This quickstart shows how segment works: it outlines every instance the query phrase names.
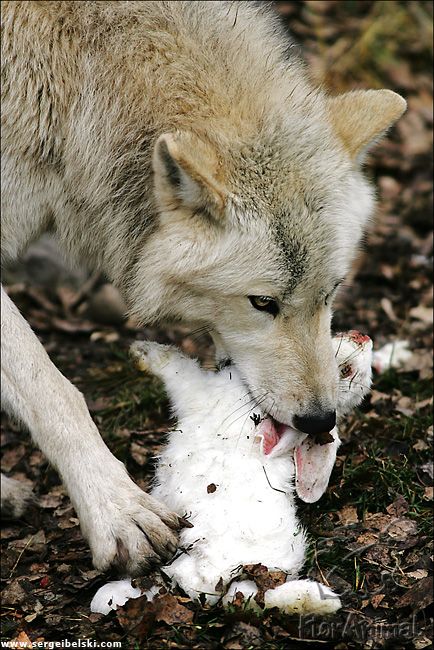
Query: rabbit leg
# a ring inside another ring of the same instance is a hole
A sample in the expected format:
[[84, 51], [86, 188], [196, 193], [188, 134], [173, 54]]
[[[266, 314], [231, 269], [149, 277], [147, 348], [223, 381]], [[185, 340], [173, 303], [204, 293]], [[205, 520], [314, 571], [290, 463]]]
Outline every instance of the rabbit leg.
[[341, 602], [338, 596], [329, 588], [322, 584], [315, 581], [307, 580], [291, 580], [275, 588], [267, 590], [264, 595], [265, 608], [268, 609], [275, 607], [279, 608], [282, 612], [289, 614], [332, 614], [341, 608]]
[[137, 341], [130, 346], [130, 353], [139, 370], [152, 373], [163, 381], [170, 399], [174, 406], [182, 404], [187, 398], [191, 401], [192, 394], [203, 393], [205, 384], [204, 377], [210, 373], [201, 369], [197, 361], [184, 355], [175, 346], [164, 345], [149, 341]]

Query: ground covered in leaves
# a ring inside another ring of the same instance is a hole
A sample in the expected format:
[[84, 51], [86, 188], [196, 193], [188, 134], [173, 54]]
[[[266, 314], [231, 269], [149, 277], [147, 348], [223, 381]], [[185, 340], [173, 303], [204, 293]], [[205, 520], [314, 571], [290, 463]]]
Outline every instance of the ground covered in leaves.
[[[314, 505], [300, 504], [302, 519], [312, 537], [305, 572], [343, 593], [343, 610], [329, 620], [301, 619], [269, 613], [260, 621], [244, 611], [242, 602], [227, 614], [218, 608], [204, 609], [179, 593], [163, 593], [151, 605], [143, 596], [105, 617], [90, 613], [89, 604], [94, 592], [108, 579], [93, 569], [88, 548], [80, 533], [77, 518], [55, 472], [16, 425], [4, 417], [2, 421], [2, 469], [9, 475], [32, 483], [40, 503], [22, 521], [2, 523], [2, 639], [58, 641], [84, 639], [121, 642], [123, 648], [294, 648], [321, 647], [339, 650], [359, 647], [426, 648], [431, 646], [433, 552], [431, 534], [431, 507], [433, 498], [431, 364], [432, 289], [431, 272], [432, 238], [431, 212], [432, 200], [432, 95], [431, 76], [432, 4], [428, 2], [304, 2], [279, 2], [276, 7], [302, 46], [315, 76], [335, 92], [360, 87], [392, 87], [408, 99], [409, 111], [371, 155], [368, 170], [379, 188], [380, 209], [353, 274], [339, 296], [334, 324], [335, 330], [357, 328], [373, 336], [376, 346], [398, 339], [407, 339], [414, 354], [404, 367], [376, 377], [373, 391], [361, 410], [345, 423], [342, 445], [327, 495]], [[84, 391], [91, 412], [111, 449], [124, 462], [139, 485], [146, 488], [152, 474], [153, 458], [162, 443], [169, 422], [165, 397], [158, 382], [136, 374], [129, 364], [127, 352], [130, 341], [147, 335], [178, 342], [186, 351], [210, 362], [211, 356], [206, 340], [182, 330], [159, 332], [138, 330], [132, 322], [117, 324], [110, 289], [94, 276], [78, 289], [60, 281], [56, 289], [15, 281], [12, 273], [8, 289], [65, 375]], [[261, 581], [261, 568], [251, 569]]]

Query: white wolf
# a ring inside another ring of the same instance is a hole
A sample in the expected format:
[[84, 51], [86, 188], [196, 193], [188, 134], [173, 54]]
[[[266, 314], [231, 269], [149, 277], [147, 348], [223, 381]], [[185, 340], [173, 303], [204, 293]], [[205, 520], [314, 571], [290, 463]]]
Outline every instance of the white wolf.
[[[218, 373], [202, 370], [196, 362], [183, 356], [173, 347], [146, 342], [132, 345], [132, 353], [140, 369], [152, 372], [164, 381], [177, 421], [176, 428], [169, 433], [167, 443], [158, 459], [152, 494], [178, 513], [188, 513], [193, 528], [185, 528], [180, 535], [181, 552], [163, 571], [193, 599], [203, 598], [212, 605], [222, 598], [224, 604], [230, 603], [237, 592], [241, 592], [252, 607], [258, 607], [257, 599], [267, 608], [278, 607], [286, 613], [332, 613], [341, 606], [339, 598], [327, 587], [311, 580], [298, 580], [305, 559], [306, 537], [296, 515], [294, 488], [311, 502], [317, 500], [324, 488], [311, 480], [332, 469], [339, 441], [337, 427], [332, 430], [329, 440], [316, 441], [309, 436], [289, 427], [279, 432], [259, 404], [253, 403], [235, 368], [226, 367]], [[360, 402], [369, 389], [371, 380], [372, 343], [369, 337], [353, 331], [333, 338], [333, 344], [340, 373], [339, 386], [338, 413], [341, 417]], [[263, 565], [275, 575], [281, 584], [260, 594], [254, 581], [242, 579], [245, 565]], [[92, 601], [91, 610], [107, 613], [111, 603], [118, 603], [118, 590], [132, 589], [129, 584], [122, 581], [105, 585]]]
[[[132, 314], [146, 323], [175, 319], [206, 328], [213, 335], [220, 359], [231, 358], [252, 396], [263, 400], [260, 407], [278, 422], [310, 434], [334, 428], [338, 389], [330, 330], [331, 308], [336, 289], [347, 273], [373, 207], [373, 192], [360, 170], [365, 151], [405, 110], [405, 100], [389, 90], [358, 91], [334, 97], [313, 86], [283, 27], [267, 3], [184, 1], [152, 2], [46, 2], [2, 1], [2, 264], [16, 260], [42, 231], [53, 231], [68, 259], [102, 270], [121, 290]], [[169, 555], [176, 543], [177, 516], [139, 489], [103, 443], [81, 395], [52, 364], [37, 338], [2, 290], [2, 396], [4, 408], [22, 421], [63, 479], [91, 548], [95, 566], [103, 570], [113, 565], [138, 574], [149, 560]], [[7, 482], [4, 501], [17, 512], [16, 487]]]

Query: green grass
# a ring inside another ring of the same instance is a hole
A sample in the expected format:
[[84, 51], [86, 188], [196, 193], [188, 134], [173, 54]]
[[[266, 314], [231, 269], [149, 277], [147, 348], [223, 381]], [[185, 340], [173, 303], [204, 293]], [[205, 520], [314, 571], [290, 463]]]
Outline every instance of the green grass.
[[394, 369], [390, 369], [378, 377], [375, 382], [375, 389], [390, 395], [394, 389], [401, 391], [403, 395], [409, 396], [417, 402], [432, 397], [432, 380], [428, 379], [421, 380], [415, 376], [415, 373], [401, 373]]
[[162, 383], [157, 379], [136, 370], [128, 356], [124, 351], [112, 347], [110, 356], [111, 360], [105, 368], [97, 367], [89, 368], [81, 382], [81, 387], [87, 398], [94, 401], [103, 398], [107, 404], [97, 410], [93, 415], [106, 441], [117, 456], [124, 460], [129, 441], [128, 437], [122, 436], [122, 430], [139, 431], [154, 428], [168, 421], [169, 417], [169, 409], [167, 397]]

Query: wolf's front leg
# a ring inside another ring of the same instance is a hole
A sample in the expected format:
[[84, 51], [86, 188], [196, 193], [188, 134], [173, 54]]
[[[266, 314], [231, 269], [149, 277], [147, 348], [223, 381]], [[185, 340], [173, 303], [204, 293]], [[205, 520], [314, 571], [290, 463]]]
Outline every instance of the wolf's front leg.
[[60, 474], [79, 517], [83, 534], [89, 541], [95, 566], [102, 571], [114, 565], [124, 574], [137, 575], [151, 562], [168, 558], [175, 550], [177, 538], [173, 530], [179, 526], [178, 517], [135, 485], [128, 475], [124, 465], [115, 458], [104, 443], [90, 416], [83, 396], [54, 366], [36, 336], [2, 288], [1, 311], [2, 349], [1, 361], [2, 383], [2, 402], [5, 409], [24, 423], [41, 449]]

